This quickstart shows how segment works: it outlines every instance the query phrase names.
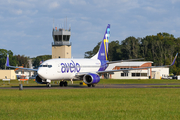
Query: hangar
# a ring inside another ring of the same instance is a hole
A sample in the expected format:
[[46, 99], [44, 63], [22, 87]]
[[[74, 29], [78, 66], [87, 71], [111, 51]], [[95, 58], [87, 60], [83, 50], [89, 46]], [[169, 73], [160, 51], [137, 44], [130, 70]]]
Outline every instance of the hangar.
[[[115, 72], [109, 75], [109, 78], [114, 79], [151, 79], [149, 78], [156, 79], [160, 79], [164, 76], [169, 76], [169, 68], [147, 68], [149, 69], [133, 70], [127, 71], [123, 71]], [[151, 61], [135, 61], [133, 62], [125, 62], [110, 64], [106, 70], [114, 70], [123, 69], [138, 68], [147, 67], [151, 67], [153, 62]]]

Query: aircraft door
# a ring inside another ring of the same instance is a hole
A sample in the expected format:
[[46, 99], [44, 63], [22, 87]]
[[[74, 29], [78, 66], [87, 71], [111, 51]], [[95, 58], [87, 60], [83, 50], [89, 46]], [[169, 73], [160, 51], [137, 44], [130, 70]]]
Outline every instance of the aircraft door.
[[61, 66], [62, 65], [58, 64], [57, 71], [57, 73], [61, 73]]

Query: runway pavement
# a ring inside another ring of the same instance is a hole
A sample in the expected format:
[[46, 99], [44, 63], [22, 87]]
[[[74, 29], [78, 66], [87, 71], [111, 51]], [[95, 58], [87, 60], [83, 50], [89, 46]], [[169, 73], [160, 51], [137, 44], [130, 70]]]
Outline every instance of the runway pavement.
[[[52, 87], [49, 87], [51, 88], [44, 86], [46, 85], [42, 86], [29, 86], [23, 85], [23, 89], [88, 89], [103, 88], [121, 88], [119, 89], [128, 88], [180, 88], [180, 84], [98, 84], [94, 87], [88, 87], [84, 85], [73, 84], [75, 85], [69, 85], [66, 87], [61, 87], [57, 85], [52, 85]], [[19, 86], [13, 86], [11, 87], [0, 87], [0, 89], [19, 89]]]

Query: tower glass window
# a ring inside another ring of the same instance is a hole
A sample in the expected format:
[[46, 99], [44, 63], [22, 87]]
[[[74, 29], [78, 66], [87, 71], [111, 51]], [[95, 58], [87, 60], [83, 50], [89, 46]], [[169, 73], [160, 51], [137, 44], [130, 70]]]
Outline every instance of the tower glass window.
[[70, 37], [70, 35], [67, 35], [67, 41], [69, 41]]
[[66, 35], [63, 35], [63, 41], [66, 41], [66, 37], [67, 39]]
[[57, 41], [58, 41], [58, 37], [59, 36], [55, 35], [54, 40]]
[[59, 35], [59, 41], [62, 41], [62, 35]]

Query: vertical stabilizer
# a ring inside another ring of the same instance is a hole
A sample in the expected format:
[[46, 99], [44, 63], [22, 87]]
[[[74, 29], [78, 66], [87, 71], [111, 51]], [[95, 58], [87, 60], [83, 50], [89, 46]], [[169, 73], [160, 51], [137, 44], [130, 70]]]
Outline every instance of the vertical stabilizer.
[[108, 60], [108, 45], [110, 34], [110, 25], [109, 23], [107, 27], [102, 41], [98, 52], [96, 55], [91, 58], [92, 59], [107, 60]]
[[178, 53], [177, 53], [171, 65], [170, 66], [174, 65], [175, 62], [178, 55]]
[[10, 66], [9, 63], [9, 55], [7, 53], [6, 65], [6, 66]]

